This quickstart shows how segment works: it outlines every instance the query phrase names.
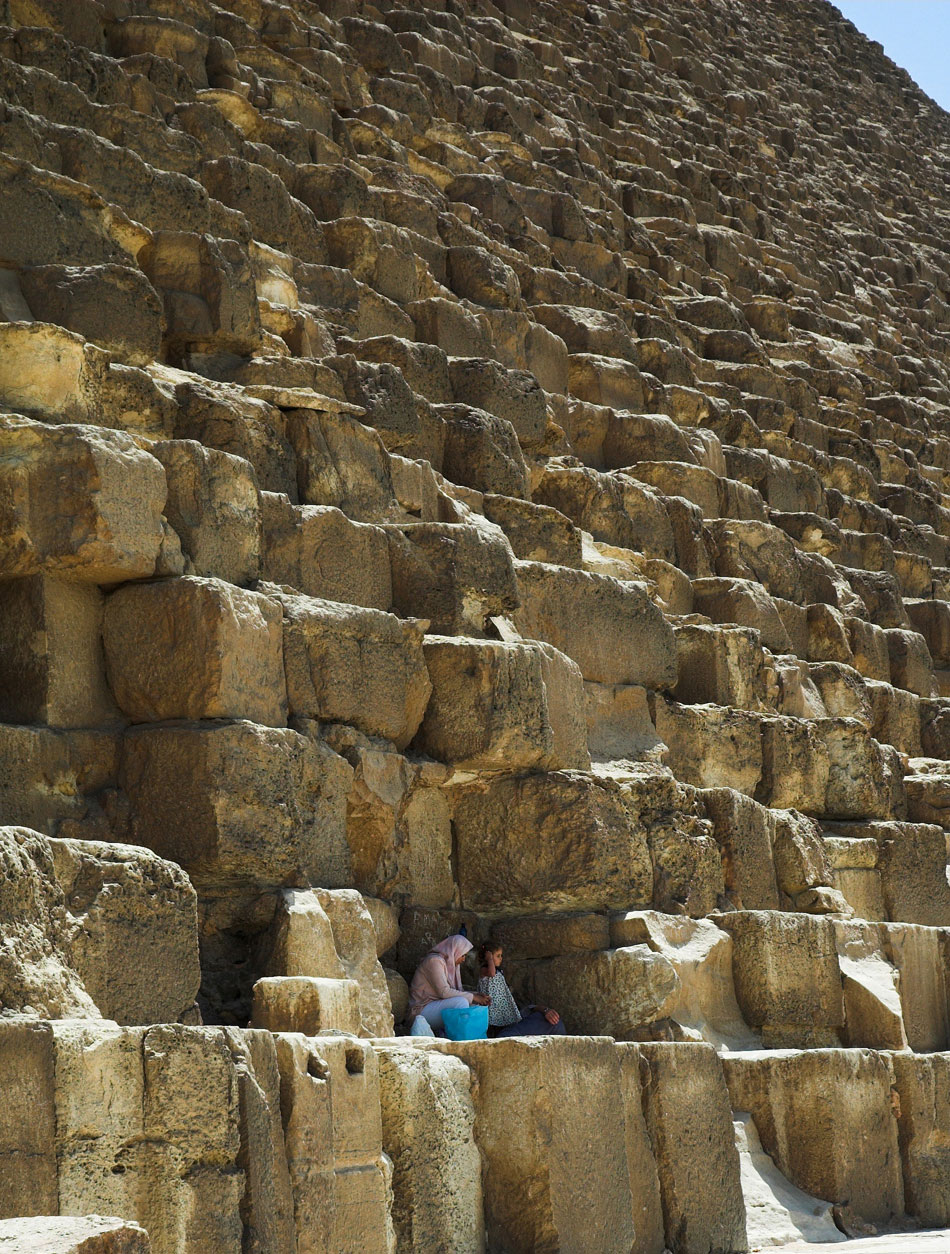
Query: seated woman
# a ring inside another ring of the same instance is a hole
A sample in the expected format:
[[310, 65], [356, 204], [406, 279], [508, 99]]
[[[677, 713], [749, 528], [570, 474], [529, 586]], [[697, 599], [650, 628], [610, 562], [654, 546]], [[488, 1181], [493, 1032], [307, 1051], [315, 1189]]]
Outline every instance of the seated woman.
[[486, 994], [468, 992], [462, 988], [460, 968], [466, 954], [474, 947], [468, 939], [459, 935], [453, 935], [435, 945], [418, 966], [410, 986], [410, 1017], [422, 1015], [436, 1032], [443, 1031], [442, 1010], [447, 1008], [466, 1007], [472, 1004], [489, 1005], [491, 1000]]
[[478, 986], [479, 992], [490, 997], [489, 1024], [489, 1035], [505, 1037], [527, 1035], [566, 1035], [566, 1029], [557, 1011], [551, 1008], [528, 1006], [524, 1015], [518, 1007], [503, 975], [500, 970], [503, 956], [502, 946], [493, 942], [484, 942], [479, 948], [480, 976]]

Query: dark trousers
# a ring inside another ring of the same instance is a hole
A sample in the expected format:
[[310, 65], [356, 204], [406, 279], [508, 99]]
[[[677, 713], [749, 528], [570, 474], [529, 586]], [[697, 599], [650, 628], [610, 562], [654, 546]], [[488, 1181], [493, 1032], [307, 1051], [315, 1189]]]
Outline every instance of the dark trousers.
[[518, 1022], [504, 1027], [490, 1029], [490, 1035], [498, 1037], [510, 1037], [540, 1035], [566, 1035], [566, 1029], [562, 1020], [556, 1025], [549, 1024], [541, 1010], [534, 1010]]

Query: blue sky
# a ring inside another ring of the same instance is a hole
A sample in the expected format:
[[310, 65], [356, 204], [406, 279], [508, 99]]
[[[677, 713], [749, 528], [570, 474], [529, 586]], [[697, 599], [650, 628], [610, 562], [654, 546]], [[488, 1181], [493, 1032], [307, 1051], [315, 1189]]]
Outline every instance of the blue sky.
[[842, 13], [870, 38], [882, 43], [886, 55], [908, 71], [921, 88], [944, 108], [950, 111], [950, 0], [832, 0]]

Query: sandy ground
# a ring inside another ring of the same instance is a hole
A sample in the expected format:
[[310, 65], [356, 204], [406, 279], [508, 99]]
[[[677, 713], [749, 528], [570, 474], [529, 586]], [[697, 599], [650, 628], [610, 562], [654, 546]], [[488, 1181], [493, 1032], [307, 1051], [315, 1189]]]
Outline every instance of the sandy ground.
[[797, 1243], [780, 1247], [780, 1254], [878, 1254], [950, 1254], [950, 1229], [906, 1234], [885, 1235], [832, 1244], [815, 1244]]

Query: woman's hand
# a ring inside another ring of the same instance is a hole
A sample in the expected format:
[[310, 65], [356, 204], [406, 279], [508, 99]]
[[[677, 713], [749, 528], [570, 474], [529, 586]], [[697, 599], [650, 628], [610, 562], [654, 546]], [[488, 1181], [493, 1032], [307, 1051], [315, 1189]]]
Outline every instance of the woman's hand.
[[558, 1024], [560, 1021], [560, 1015], [556, 1010], [549, 1008], [544, 1013], [545, 1020], [553, 1026]]
[[481, 994], [474, 994], [472, 1005], [489, 1006], [491, 1003], [491, 999], [489, 996]]

